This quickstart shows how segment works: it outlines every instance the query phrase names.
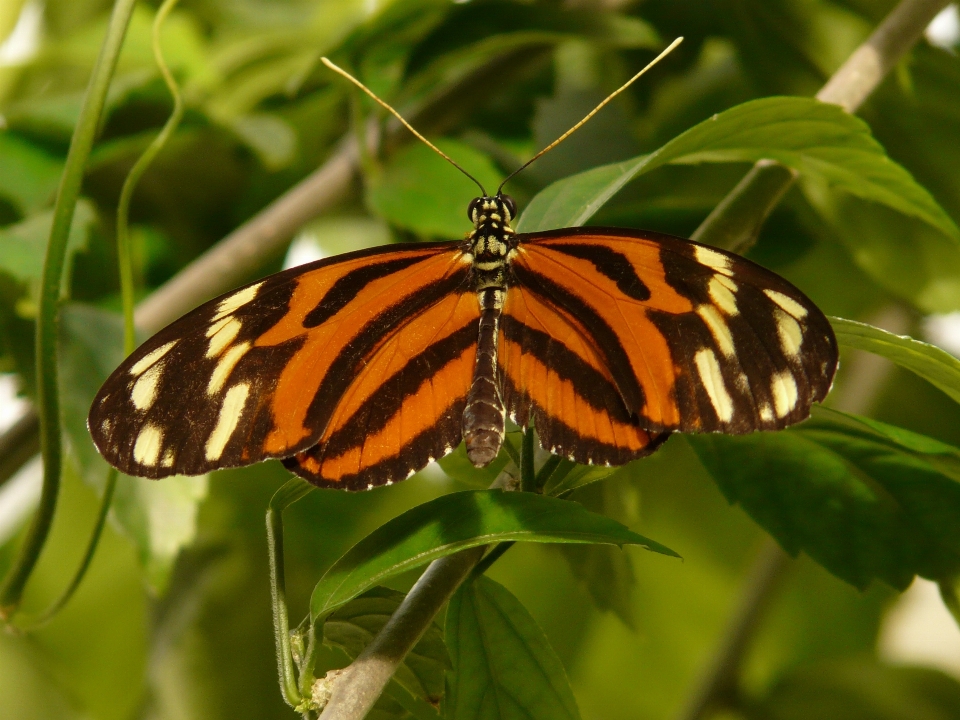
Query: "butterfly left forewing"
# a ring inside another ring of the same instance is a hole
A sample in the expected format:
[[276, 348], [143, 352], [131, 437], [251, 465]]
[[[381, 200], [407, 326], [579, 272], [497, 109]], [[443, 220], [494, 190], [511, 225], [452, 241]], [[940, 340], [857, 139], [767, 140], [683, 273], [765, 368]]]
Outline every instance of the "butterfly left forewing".
[[808, 417], [811, 404], [823, 399], [830, 388], [837, 363], [837, 345], [825, 316], [801, 292], [778, 276], [738, 256], [670, 236], [621, 230], [585, 228], [523, 235], [513, 266], [518, 283], [577, 319], [610, 372], [628, 410], [651, 430], [742, 433], [760, 429], [778, 429]]
[[110, 377], [96, 396], [87, 422], [96, 445], [108, 462], [127, 474], [156, 478], [174, 474], [200, 474], [217, 468], [244, 465], [271, 457], [285, 457], [314, 445], [356, 369], [388, 335], [462, 284], [467, 271], [456, 248], [447, 243], [388, 247], [341, 256], [285, 271], [227, 294], [204, 305], [164, 329], [135, 351]]

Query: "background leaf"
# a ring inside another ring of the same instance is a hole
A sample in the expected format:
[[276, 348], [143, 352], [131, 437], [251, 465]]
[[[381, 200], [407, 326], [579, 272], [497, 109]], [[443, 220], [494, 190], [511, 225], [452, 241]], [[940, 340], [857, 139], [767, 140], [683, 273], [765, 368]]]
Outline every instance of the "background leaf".
[[738, 503], [792, 555], [803, 550], [839, 577], [863, 589], [876, 577], [899, 589], [907, 588], [915, 574], [936, 578], [952, 575], [960, 565], [960, 533], [950, 518], [960, 511], [960, 449], [899, 429], [820, 408], [808, 422], [787, 431], [737, 437], [693, 436], [687, 438], [730, 502]]

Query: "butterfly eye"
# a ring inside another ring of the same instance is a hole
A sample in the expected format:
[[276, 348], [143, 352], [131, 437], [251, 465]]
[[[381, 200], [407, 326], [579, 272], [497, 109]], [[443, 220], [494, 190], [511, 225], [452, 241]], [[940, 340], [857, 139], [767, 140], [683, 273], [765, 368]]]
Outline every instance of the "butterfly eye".
[[508, 195], [501, 195], [499, 198], [503, 204], [509, 216], [508, 221], [516, 217], [516, 204], [513, 198]]
[[482, 207], [483, 198], [475, 198], [469, 203], [467, 211], [467, 215], [468, 219], [472, 222], [476, 222], [476, 216], [479, 212]]

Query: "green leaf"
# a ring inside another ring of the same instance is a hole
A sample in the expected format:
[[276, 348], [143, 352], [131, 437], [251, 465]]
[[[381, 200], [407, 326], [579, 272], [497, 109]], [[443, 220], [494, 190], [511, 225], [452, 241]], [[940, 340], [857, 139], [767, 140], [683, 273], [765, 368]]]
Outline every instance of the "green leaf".
[[927, 668], [887, 666], [868, 659], [856, 659], [825, 662], [793, 672], [782, 679], [758, 706], [758, 716], [775, 720], [807, 720], [811, 718], [842, 718], [846, 720], [949, 720], [960, 716], [960, 683], [941, 672]]
[[[122, 358], [122, 318], [117, 314], [75, 303], [66, 305], [61, 312], [61, 363], [60, 382], [65, 429], [72, 461], [77, 465], [85, 482], [96, 488], [102, 488], [109, 466], [100, 456], [93, 444], [86, 427], [86, 417], [96, 392]], [[196, 534], [198, 505], [207, 496], [208, 476], [190, 477], [176, 476], [160, 482], [120, 475], [112, 506], [112, 517], [119, 528], [134, 544], [149, 587], [158, 594], [164, 590], [179, 552], [194, 541]]]
[[595, 466], [578, 464], [563, 457], [557, 467], [550, 476], [544, 489], [545, 494], [555, 497], [570, 491], [607, 478], [618, 471], [620, 467]]
[[[403, 593], [382, 587], [374, 587], [336, 610], [323, 623], [323, 637], [326, 644], [341, 648], [351, 660], [355, 659], [383, 627], [399, 606], [405, 597]], [[421, 700], [435, 707], [439, 703], [444, 691], [444, 674], [450, 666], [450, 660], [439, 625], [432, 622], [415, 646], [406, 656], [394, 674], [393, 681], [412, 698]], [[406, 698], [395, 692], [391, 695], [402, 705], [407, 705]]]
[[681, 134], [651, 154], [593, 169], [554, 183], [537, 195], [520, 218], [516, 229], [521, 232], [582, 225], [632, 178], [668, 163], [682, 164], [752, 162], [766, 158], [773, 159], [818, 183], [891, 208], [901, 213], [921, 220], [955, 241], [960, 241], [960, 230], [926, 190], [916, 182], [904, 168], [888, 158], [883, 149], [871, 136], [868, 125], [838, 107], [807, 98], [775, 97], [747, 102], [721, 113]]
[[[460, 239], [470, 227], [466, 214], [467, 201], [479, 195], [479, 188], [460, 172], [422, 143], [416, 142], [404, 148], [391, 157], [382, 176], [372, 182], [368, 194], [368, 201], [373, 209], [391, 223], [428, 237]], [[449, 140], [437, 140], [436, 145], [474, 176], [490, 192], [494, 191], [501, 179], [499, 172], [488, 157], [465, 143]]]
[[0, 195], [11, 201], [23, 215], [35, 212], [48, 205], [54, 196], [63, 168], [63, 161], [53, 157], [43, 150], [12, 132], [0, 131]]
[[474, 581], [463, 585], [451, 599], [446, 618], [445, 635], [453, 662], [453, 670], [448, 679], [443, 716], [447, 720], [579, 720], [580, 714], [564, 668], [542, 631], [524, 607], [507, 589], [482, 575]]
[[941, 390], [955, 401], [960, 403], [960, 360], [938, 347], [907, 336], [900, 336], [864, 323], [831, 316], [830, 321], [838, 341], [842, 345], [870, 352], [882, 356], [920, 376]]
[[630, 530], [618, 522], [586, 510], [578, 504], [529, 493], [489, 490], [452, 493], [418, 506], [386, 523], [355, 545], [330, 568], [315, 586], [311, 600], [312, 620], [325, 616], [369, 588], [396, 574], [470, 547], [505, 541], [568, 543], [636, 544], [655, 552], [679, 557], [675, 552]]
[[904, 429], [822, 408], [815, 408], [812, 419], [786, 431], [736, 437], [716, 435], [687, 438], [730, 502], [737, 502], [792, 555], [803, 550], [832, 573], [862, 589], [875, 577], [903, 590], [916, 574], [936, 579], [954, 574], [960, 567], [960, 528], [955, 521], [960, 514], [960, 449]]
[[[33, 215], [16, 224], [0, 229], [0, 272], [5, 272], [28, 287], [31, 299], [37, 300], [39, 292], [46, 246], [49, 238], [53, 215], [52, 210]], [[91, 203], [81, 200], [77, 204], [71, 226], [67, 247], [67, 263], [64, 269], [64, 288], [68, 287], [73, 256], [79, 251], [87, 247], [89, 230], [96, 219], [96, 213]]]

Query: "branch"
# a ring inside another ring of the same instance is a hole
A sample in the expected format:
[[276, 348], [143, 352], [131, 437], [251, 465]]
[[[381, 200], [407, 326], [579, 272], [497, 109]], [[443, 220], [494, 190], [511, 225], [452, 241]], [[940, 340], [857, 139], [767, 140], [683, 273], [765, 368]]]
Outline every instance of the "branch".
[[[421, 576], [383, 628], [346, 669], [338, 672], [330, 683], [329, 700], [318, 720], [354, 720], [365, 717], [380, 696], [384, 688], [409, 651], [413, 648], [439, 611], [482, 558], [487, 546], [479, 546], [434, 561]], [[317, 680], [321, 685], [329, 681]]]
[[[947, 4], [949, 0], [903, 0], [832, 76], [815, 97], [821, 101], [839, 105], [848, 112], [855, 112], [879, 84], [890, 70], [921, 36], [924, 29]], [[691, 239], [742, 253], [753, 245], [766, 218], [796, 179], [796, 174], [772, 160], [759, 160], [745, 177], [718, 205], [692, 235]], [[747, 207], [755, 209], [751, 214], [740, 211]]]

